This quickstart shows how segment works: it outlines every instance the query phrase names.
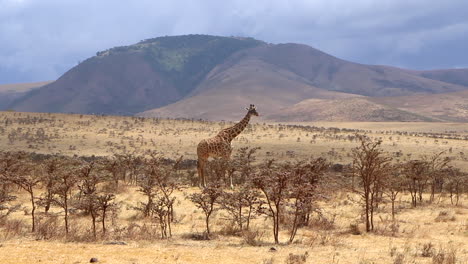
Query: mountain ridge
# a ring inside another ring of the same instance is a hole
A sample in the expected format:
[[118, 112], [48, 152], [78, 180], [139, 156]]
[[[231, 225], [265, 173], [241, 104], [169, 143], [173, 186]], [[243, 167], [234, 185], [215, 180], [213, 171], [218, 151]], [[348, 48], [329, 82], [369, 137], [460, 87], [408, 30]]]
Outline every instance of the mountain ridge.
[[[468, 69], [447, 69], [427, 71], [418, 71], [382, 65], [367, 65], [343, 60], [306, 45], [293, 43], [272, 44], [250, 38], [225, 37], [204, 35], [185, 35], [183, 36], [161, 37], [141, 41], [133, 45], [112, 48], [100, 52], [71, 69], [56, 81], [33, 91], [11, 104], [10, 108], [21, 111], [121, 114], [154, 117], [171, 117], [200, 118], [218, 120], [235, 120], [246, 104], [254, 103], [264, 110], [264, 118], [271, 120], [297, 117], [301, 113], [311, 121], [319, 117], [325, 120], [367, 120], [386, 121], [390, 120], [419, 121], [468, 120], [457, 105], [456, 118], [413, 107], [404, 107], [395, 102], [400, 98], [406, 97], [418, 100], [426, 96], [437, 100], [438, 94], [454, 93], [468, 90]], [[327, 109], [318, 109], [313, 103], [317, 103]], [[355, 109], [355, 116], [349, 116], [347, 112], [354, 113], [349, 109]], [[323, 114], [312, 114], [312, 109]], [[307, 105], [310, 109], [309, 113], [303, 108]]]

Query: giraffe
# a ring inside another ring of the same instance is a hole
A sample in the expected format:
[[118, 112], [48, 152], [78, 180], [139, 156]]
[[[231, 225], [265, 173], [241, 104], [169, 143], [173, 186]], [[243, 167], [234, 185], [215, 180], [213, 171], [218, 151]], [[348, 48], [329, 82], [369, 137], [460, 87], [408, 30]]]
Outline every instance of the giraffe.
[[[231, 141], [243, 131], [248, 124], [252, 115], [259, 116], [254, 105], [252, 103], [249, 108], [245, 108], [248, 111], [244, 118], [238, 123], [231, 127], [226, 128], [222, 130], [214, 137], [208, 139], [204, 139], [200, 141], [197, 148], [198, 162], [198, 169], [199, 183], [201, 187], [206, 187], [206, 181], [204, 173], [204, 170], [206, 162], [209, 157], [218, 157], [226, 160], [230, 160], [231, 151], [232, 153]], [[231, 188], [233, 187], [231, 178]]]

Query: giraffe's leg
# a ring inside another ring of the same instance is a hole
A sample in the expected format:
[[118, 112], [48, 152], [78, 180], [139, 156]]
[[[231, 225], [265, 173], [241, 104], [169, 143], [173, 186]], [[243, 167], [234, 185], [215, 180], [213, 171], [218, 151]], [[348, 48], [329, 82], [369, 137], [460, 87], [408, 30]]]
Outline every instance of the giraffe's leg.
[[[232, 150], [229, 148], [227, 152], [223, 157], [224, 162], [227, 166], [229, 164], [230, 160], [230, 155]], [[233, 181], [231, 173], [228, 173], [229, 180], [229, 184], [231, 189], [234, 189]], [[223, 170], [222, 175], [223, 173], [223, 178], [225, 178], [227, 168], [226, 166]]]
[[204, 170], [206, 159], [200, 158], [199, 157], [197, 167], [198, 171], [199, 181], [199, 186], [204, 188], [205, 186], [206, 188], [206, 181], [205, 177]]

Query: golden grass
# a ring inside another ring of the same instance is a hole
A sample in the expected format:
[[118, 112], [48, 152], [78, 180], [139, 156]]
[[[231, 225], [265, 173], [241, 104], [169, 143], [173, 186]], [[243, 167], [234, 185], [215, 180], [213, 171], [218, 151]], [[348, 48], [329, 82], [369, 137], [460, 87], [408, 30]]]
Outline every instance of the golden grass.
[[[197, 241], [188, 239], [187, 235], [204, 232], [204, 224], [202, 214], [191, 202], [184, 199], [184, 192], [195, 192], [197, 188], [189, 188], [177, 193], [178, 201], [175, 207], [177, 222], [173, 227], [174, 237], [168, 240], [135, 241], [129, 240], [126, 245], [106, 245], [101, 241], [89, 243], [66, 242], [61, 240], [36, 241], [33, 235], [0, 240], [0, 263], [88, 263], [91, 257], [99, 258], [99, 263], [268, 263], [284, 263], [289, 254], [310, 254], [307, 263], [392, 263], [398, 253], [404, 254], [406, 263], [433, 263], [431, 258], [420, 256], [424, 244], [432, 243], [436, 250], [452, 248], [457, 250], [458, 263], [468, 263], [468, 199], [464, 196], [459, 207], [450, 206], [449, 198], [443, 196], [439, 204], [426, 205], [414, 209], [410, 208], [409, 197], [403, 196], [398, 204], [397, 230], [393, 235], [390, 229], [391, 219], [388, 206], [380, 208], [375, 218], [377, 233], [371, 234], [352, 235], [349, 231], [351, 223], [360, 222], [361, 209], [354, 194], [339, 193], [321, 205], [324, 215], [331, 219], [335, 218], [333, 229], [326, 229], [316, 226], [299, 230], [294, 244], [274, 246], [270, 229], [271, 221], [261, 217], [254, 221], [253, 228], [260, 231], [260, 246], [248, 246], [241, 238], [221, 235], [210, 241]], [[229, 123], [210, 123], [194, 121], [157, 120], [126, 117], [0, 112], [0, 145], [3, 150], [21, 150], [69, 155], [110, 155], [124, 152], [142, 154], [147, 150], [156, 150], [169, 157], [183, 156], [195, 160], [195, 147], [200, 139], [214, 135]], [[316, 156], [322, 156], [336, 163], [350, 162], [349, 151], [357, 145], [344, 138], [354, 135], [353, 131], [316, 130], [306, 131], [300, 128], [285, 127], [278, 124], [268, 124], [258, 123], [243, 132], [233, 143], [235, 149], [244, 146], [261, 146], [259, 157], [283, 160]], [[383, 139], [383, 148], [391, 153], [400, 151], [404, 154], [399, 159], [409, 159], [444, 150], [454, 159], [453, 164], [467, 170], [468, 160], [459, 153], [467, 150], [467, 140], [436, 139], [416, 134], [400, 135], [395, 132], [387, 134], [383, 131], [424, 132], [442, 133], [446, 131], [454, 131], [459, 136], [467, 135], [468, 124], [416, 123], [321, 123], [301, 124], [308, 125], [366, 130], [369, 136]], [[118, 226], [144, 222], [128, 207], [144, 200], [143, 196], [137, 192], [135, 187], [127, 187], [116, 199], [123, 204], [118, 219]], [[218, 233], [227, 224], [221, 211], [213, 216], [212, 227]], [[75, 222], [89, 229], [91, 221], [85, 217], [73, 216]], [[29, 225], [29, 216], [20, 211], [10, 217], [22, 220]], [[18, 202], [28, 207], [28, 197], [19, 192]], [[280, 241], [287, 241], [286, 227], [282, 227]], [[437, 221], [441, 211], [446, 211], [450, 217]], [[39, 131], [44, 131], [46, 140], [36, 136]], [[278, 248], [276, 252], [269, 252], [270, 247]], [[30, 121], [35, 118], [35, 123], [24, 123]]]
[[[179, 202], [175, 208], [178, 221], [173, 227], [173, 238], [168, 240], [136, 241], [128, 240], [126, 245], [107, 245], [102, 241], [87, 243], [65, 242], [60, 240], [36, 241], [32, 238], [16, 238], [0, 241], [0, 263], [88, 263], [91, 257], [99, 258], [99, 263], [260, 263], [273, 258], [275, 263], [284, 263], [289, 254], [309, 254], [309, 263], [392, 263], [397, 253], [404, 254], [408, 263], [431, 263], [431, 258], [422, 256], [423, 244], [432, 243], [435, 250], [452, 248], [456, 250], [458, 263], [466, 263], [468, 259], [468, 250], [465, 245], [468, 240], [468, 211], [466, 198], [462, 201], [465, 206], [453, 207], [447, 197], [443, 197], [439, 204], [427, 205], [414, 209], [409, 207], [409, 196], [403, 196], [399, 205], [400, 210], [397, 216], [398, 229], [393, 235], [389, 228], [390, 220], [389, 208], [380, 208], [376, 216], [376, 233], [354, 235], [349, 232], [349, 225], [359, 218], [361, 210], [353, 195], [341, 193], [329, 201], [320, 204], [325, 216], [331, 219], [335, 218], [332, 229], [324, 229], [313, 225], [308, 228], [300, 229], [295, 243], [289, 244], [274, 245], [270, 228], [270, 221], [261, 217], [255, 220], [253, 228], [263, 232], [259, 246], [250, 246], [244, 243], [241, 238], [218, 235], [215, 239], [207, 241], [196, 241], [190, 239], [185, 235], [203, 231], [204, 225], [201, 213], [188, 201], [184, 199], [182, 193], [177, 193]], [[119, 195], [118, 200], [134, 204], [143, 198], [132, 187]], [[135, 212], [123, 209], [119, 217], [120, 224], [144, 221], [133, 218]], [[212, 220], [212, 226], [215, 232], [219, 232], [226, 223], [222, 216], [223, 212], [218, 212]], [[456, 217], [446, 221], [435, 221], [441, 211]], [[283, 226], [280, 239], [283, 243], [287, 240], [287, 227]], [[81, 218], [81, 223], [90, 227], [89, 218]], [[197, 188], [189, 188], [184, 192], [194, 192]], [[275, 247], [278, 251], [270, 252], [270, 247]]]
[[[3, 150], [21, 150], [49, 154], [110, 156], [116, 153], [130, 153], [143, 155], [148, 151], [156, 151], [168, 157], [176, 158], [182, 155], [187, 159], [196, 159], [196, 146], [201, 139], [215, 136], [220, 129], [233, 124], [226, 122], [210, 122], [148, 119], [129, 117], [34, 113], [0, 112], [0, 144]], [[259, 159], [274, 158], [281, 160], [321, 156], [335, 163], [350, 163], [349, 152], [357, 145], [356, 141], [348, 141], [347, 137], [352, 136], [359, 130], [371, 137], [383, 139], [383, 148], [390, 153], [401, 152], [400, 160], [416, 159], [423, 155], [430, 155], [437, 152], [444, 151], [454, 159], [454, 164], [466, 170], [468, 166], [467, 140], [434, 138], [422, 133], [445, 133], [444, 137], [451, 136], [463, 137], [468, 135], [468, 124], [454, 123], [362, 123], [350, 122], [344, 123], [328, 122], [306, 123], [292, 123], [297, 125], [317, 127], [312, 129], [289, 127], [280, 124], [251, 122], [253, 124], [233, 141], [234, 151], [242, 147], [262, 147], [258, 153]], [[333, 131], [330, 127], [353, 130]], [[40, 139], [36, 134], [44, 132], [44, 139]], [[25, 122], [36, 119], [36, 122], [30, 123]]]

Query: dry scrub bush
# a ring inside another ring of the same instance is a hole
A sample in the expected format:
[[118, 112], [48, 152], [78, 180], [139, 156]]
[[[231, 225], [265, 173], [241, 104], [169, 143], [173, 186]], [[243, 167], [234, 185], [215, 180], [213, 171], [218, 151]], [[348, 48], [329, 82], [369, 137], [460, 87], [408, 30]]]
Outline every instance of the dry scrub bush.
[[307, 259], [309, 255], [307, 251], [303, 254], [296, 254], [290, 253], [286, 259], [284, 263], [287, 264], [302, 264], [306, 263]]
[[260, 193], [249, 184], [245, 184], [241, 186], [230, 191], [223, 191], [221, 197], [218, 202], [222, 210], [225, 210], [228, 214], [230, 219], [237, 227], [237, 231], [240, 232], [244, 230], [249, 230], [251, 220], [254, 216], [256, 207], [261, 206]]
[[28, 227], [22, 219], [3, 219], [1, 223], [0, 234], [1, 238], [5, 240], [12, 239], [12, 238], [25, 236], [28, 232], [27, 231]]
[[8, 192], [9, 190], [9, 186], [5, 184], [1, 184], [3, 185], [0, 185], [0, 226], [1, 226], [3, 222], [10, 214], [19, 209], [19, 205], [13, 205], [10, 203], [16, 199], [16, 197], [12, 195], [11, 196]]
[[209, 239], [211, 234], [210, 229], [210, 223], [209, 225], [210, 217], [214, 211], [220, 210], [216, 205], [222, 194], [222, 190], [220, 184], [215, 182], [208, 185], [202, 189], [201, 193], [194, 193], [188, 196], [188, 199], [194, 203], [197, 208], [202, 209], [205, 217], [206, 239]]
[[314, 202], [323, 196], [322, 192], [317, 192], [321, 177], [328, 167], [328, 163], [323, 159], [319, 158], [314, 160], [305, 161], [301, 161], [294, 163], [274, 164], [272, 160], [266, 162], [254, 176], [252, 180], [254, 186], [261, 190], [265, 200], [265, 205], [259, 208], [259, 213], [264, 214], [273, 219], [273, 234], [276, 245], [279, 243], [280, 222], [285, 219], [284, 215], [288, 213], [293, 216], [292, 221], [289, 221], [291, 226], [290, 231], [289, 242], [292, 243], [299, 227], [307, 225], [310, 218], [310, 214], [315, 210]]
[[352, 167], [353, 177], [356, 176], [360, 182], [360, 189], [356, 191], [361, 195], [363, 202], [363, 207], [365, 215], [366, 225], [366, 231], [369, 232], [374, 230], [374, 212], [377, 206], [378, 200], [383, 188], [383, 180], [385, 176], [389, 171], [391, 158], [384, 156], [380, 146], [382, 142], [380, 141], [373, 141], [363, 136], [359, 136], [360, 145], [352, 151], [353, 159], [353, 163]]
[[130, 223], [129, 225], [120, 227], [115, 227], [113, 232], [111, 238], [115, 240], [147, 241], [153, 241], [161, 237], [159, 225], [145, 222], [144, 224]]
[[393, 264], [404, 264], [405, 262], [405, 254], [401, 253], [397, 253], [394, 259], [393, 260]]
[[57, 216], [46, 216], [48, 217], [43, 217], [38, 219], [37, 228], [35, 234], [34, 234], [36, 239], [41, 240], [48, 240], [54, 238], [59, 238], [64, 236], [63, 230], [60, 225], [59, 220]]
[[421, 250], [421, 257], [432, 257], [434, 255], [435, 251], [434, 245], [430, 242], [423, 244]]
[[443, 222], [456, 221], [456, 217], [453, 214], [446, 210], [441, 210], [438, 215], [434, 220], [436, 222]]
[[457, 260], [457, 253], [456, 249], [452, 248], [444, 249], [445, 248], [440, 248], [437, 252], [436, 251], [432, 257], [432, 263], [435, 264], [456, 264]]
[[265, 232], [259, 229], [253, 229], [249, 230], [244, 230], [242, 233], [243, 242], [248, 245], [253, 246], [260, 246], [262, 245], [262, 241], [265, 235]]

